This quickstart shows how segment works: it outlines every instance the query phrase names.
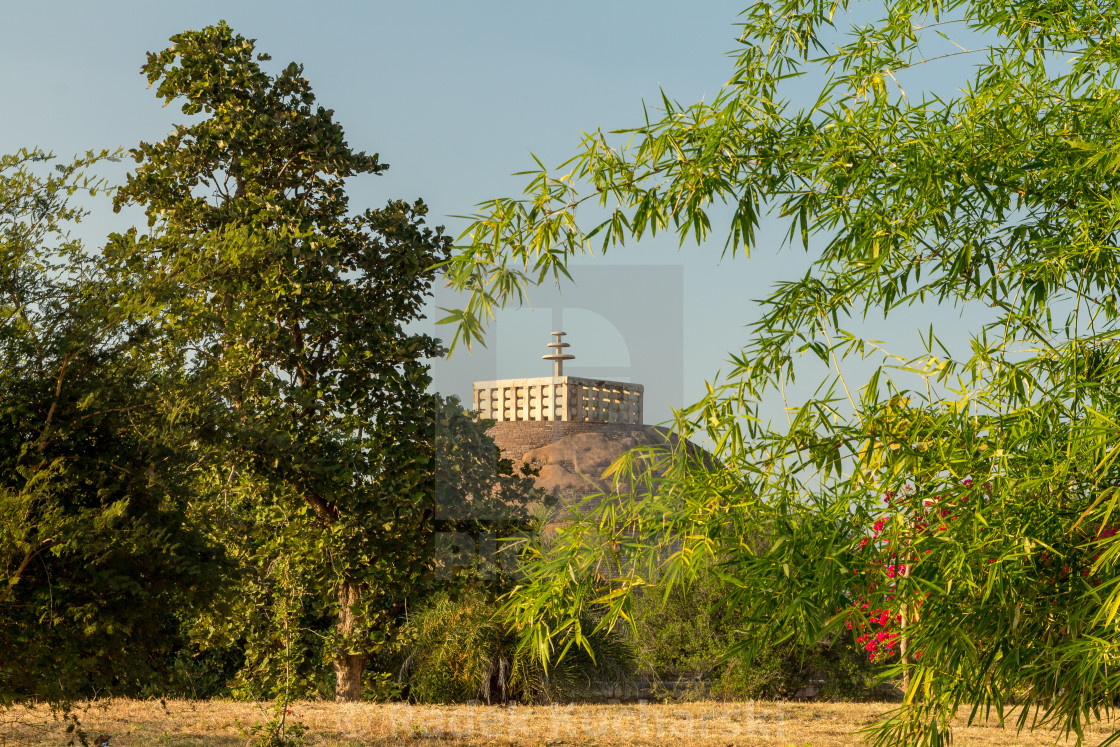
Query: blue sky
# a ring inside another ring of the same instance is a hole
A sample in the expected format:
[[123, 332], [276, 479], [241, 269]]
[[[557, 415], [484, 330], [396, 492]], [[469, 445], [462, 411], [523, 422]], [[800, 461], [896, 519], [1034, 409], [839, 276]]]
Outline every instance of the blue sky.
[[[174, 107], [162, 108], [138, 72], [147, 51], [164, 48], [170, 35], [224, 19], [280, 64], [301, 62], [321, 104], [334, 109], [353, 147], [378, 154], [392, 166], [384, 176], [356, 180], [351, 187], [352, 207], [376, 206], [391, 198], [425, 199], [433, 219], [457, 234], [463, 223], [449, 216], [467, 214], [482, 199], [517, 193], [521, 180], [509, 174], [532, 167], [531, 151], [552, 165], [572, 154], [582, 130], [622, 128], [639, 122], [643, 100], [658, 102], [661, 90], [682, 103], [713, 96], [729, 74], [739, 4], [720, 0], [572, 0], [562, 3], [517, 1], [295, 2], [13, 2], [0, 4], [0, 21], [7, 32], [0, 48], [0, 95], [6, 114], [0, 121], [0, 149], [37, 145], [65, 156], [92, 148], [130, 147], [142, 140], [160, 139], [183, 115]], [[692, 401], [747, 335], [744, 326], [758, 316], [753, 300], [766, 295], [771, 281], [795, 274], [806, 258], [793, 250], [777, 251], [782, 231], [774, 226], [751, 259], [719, 263], [722, 235], [709, 246], [678, 249], [673, 237], [641, 242], [595, 261], [580, 261], [584, 287], [540, 294], [531, 308], [505, 313], [491, 332], [486, 351], [435, 363], [435, 386], [445, 393], [469, 397], [471, 380], [547, 375], [551, 367], [540, 359], [554, 323], [563, 323], [578, 359], [567, 366], [569, 374], [621, 378], [647, 385], [647, 423], [666, 419], [672, 406]], [[81, 231], [93, 246], [108, 232], [144, 222], [135, 212], [114, 216], [102, 201]], [[882, 331], [912, 339], [914, 327], [928, 322], [923, 311]], [[654, 321], [647, 325], [618, 322], [646, 311]], [[128, 162], [105, 172], [120, 180]]]

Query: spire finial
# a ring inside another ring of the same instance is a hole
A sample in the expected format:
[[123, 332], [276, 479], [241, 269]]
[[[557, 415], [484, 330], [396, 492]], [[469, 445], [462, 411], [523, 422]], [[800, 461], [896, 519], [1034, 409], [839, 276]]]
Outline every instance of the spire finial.
[[542, 359], [554, 361], [554, 377], [563, 377], [563, 361], [575, 359], [574, 355], [563, 353], [562, 349], [570, 347], [568, 343], [562, 342], [562, 337], [567, 334], [562, 331], [554, 331], [550, 334], [555, 337], [554, 341], [550, 342], [547, 346], [554, 349], [552, 353], [542, 356]]

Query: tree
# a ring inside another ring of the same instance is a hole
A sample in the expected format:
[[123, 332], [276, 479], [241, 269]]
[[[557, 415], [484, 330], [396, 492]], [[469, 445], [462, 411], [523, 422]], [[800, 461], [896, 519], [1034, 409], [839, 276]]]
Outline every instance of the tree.
[[382, 208], [351, 215], [344, 187], [346, 177], [385, 171], [377, 156], [351, 150], [331, 111], [318, 106], [300, 66], [292, 63], [274, 76], [264, 71], [253, 41], [236, 34], [224, 23], [174, 36], [170, 48], [149, 55], [143, 71], [164, 102], [181, 101], [183, 113], [196, 118], [157, 143], [142, 143], [131, 152], [139, 164], [116, 196], [116, 205], [143, 204], [154, 232], [116, 236], [107, 255], [155, 310], [136, 323], [164, 339], [169, 364], [183, 367], [189, 385], [175, 392], [203, 427], [216, 492], [226, 485], [247, 487], [260, 512], [280, 511], [298, 524], [307, 584], [319, 594], [310, 603], [336, 617], [331, 641], [339, 699], [358, 699], [365, 656], [384, 642], [386, 623], [424, 569], [431, 516], [432, 445], [424, 436], [430, 405], [426, 359], [441, 352], [437, 340], [405, 329], [419, 317], [438, 263], [447, 256], [448, 238], [424, 225], [425, 203], [392, 201]]
[[[898, 583], [899, 594], [921, 594], [921, 615], [906, 626], [911, 648], [888, 672], [910, 675], [903, 707], [877, 727], [878, 743], [944, 744], [958, 704], [973, 704], [972, 716], [1006, 716], [1013, 692], [1019, 700], [1018, 728], [1054, 727], [1081, 736], [1084, 722], [1110, 709], [1120, 686], [1117, 671], [1120, 545], [1109, 527], [1120, 500], [1117, 326], [1117, 158], [1113, 139], [1120, 107], [1114, 34], [1120, 11], [1110, 6], [888, 0], [875, 21], [855, 3], [785, 0], [755, 4], [742, 13], [742, 35], [730, 80], [714, 100], [685, 106], [664, 99], [662, 114], [617, 135], [590, 132], [578, 153], [555, 171], [540, 167], [520, 197], [484, 202], [449, 265], [449, 280], [470, 297], [446, 318], [457, 325], [456, 344], [478, 341], [487, 317], [531, 283], [562, 276], [569, 257], [666, 230], [701, 242], [725, 218], [725, 257], [747, 259], [761, 221], [779, 221], [814, 260], [809, 273], [776, 286], [746, 348], [732, 353], [730, 374], [676, 418], [681, 435], [704, 434], [715, 444], [723, 469], [718, 475], [690, 468], [682, 454], [665, 454], [671, 469], [658, 496], [569, 527], [555, 555], [542, 558], [509, 607], [543, 657], [589, 606], [605, 608], [607, 626], [629, 614], [629, 591], [650, 581], [649, 565], [672, 577], [716, 561], [721, 575], [734, 581], [749, 615], [809, 643], [852, 620], [860, 541], [879, 517], [882, 495], [912, 485], [907, 513], [971, 480], [990, 496], [961, 505], [945, 531], [906, 537], [913, 562]], [[932, 327], [919, 358], [897, 357], [861, 337], [860, 323], [874, 313], [892, 317], [926, 303], [976, 319], [967, 345], [941, 341]], [[762, 417], [760, 401], [780, 398], [807, 354], [833, 368], [816, 395], [791, 405], [789, 422], [775, 427]], [[909, 72], [957, 61], [975, 61], [951, 95], [902, 90]], [[850, 381], [850, 361], [869, 358], [879, 362], [861, 388]], [[589, 225], [576, 219], [576, 206], [596, 201], [606, 214]], [[741, 538], [764, 528], [773, 541], [759, 553]], [[888, 522], [896, 536], [909, 531], [904, 511]], [[1057, 556], [1071, 571], [1053, 584]], [[605, 561], [617, 568], [610, 576], [589, 572]]]
[[[512, 461], [504, 458], [489, 431], [496, 421], [479, 418], [477, 413], [466, 410], [457, 396], [443, 397], [436, 395], [430, 432], [436, 457], [434, 473], [435, 528], [444, 542], [434, 557], [435, 585], [441, 591], [454, 590], [464, 584], [487, 587], [490, 592], [504, 592], [512, 585], [517, 565], [516, 549], [537, 526], [542, 511], [553, 507], [557, 499], [535, 486], [536, 471], [523, 464], [515, 473]], [[459, 552], [447, 552], [456, 541], [466, 546]]]
[[155, 411], [156, 373], [146, 367], [141, 341], [124, 334], [115, 291], [79, 242], [69, 237], [68, 228], [86, 214], [69, 201], [80, 190], [95, 194], [105, 186], [86, 171], [110, 154], [88, 154], [72, 163], [50, 167], [51, 156], [35, 149], [0, 158], [0, 648], [0, 703], [38, 699], [61, 705], [84, 695], [141, 693], [167, 685], [170, 660], [184, 642], [182, 619], [218, 584], [220, 555], [184, 517], [192, 467]]
[[[231, 684], [235, 696], [259, 698], [281, 697], [316, 698], [334, 691], [323, 679], [324, 638], [328, 638], [336, 612], [323, 601], [328, 594], [318, 577], [318, 548], [306, 540], [316, 535], [315, 517], [290, 510], [283, 502], [262, 503], [260, 479], [244, 476], [226, 483], [219, 518], [209, 521], [219, 544], [228, 548], [242, 574], [193, 625], [197, 645], [219, 654], [234, 653], [242, 660]], [[388, 676], [396, 683], [402, 663], [399, 650], [400, 628], [433, 598], [466, 593], [494, 597], [510, 588], [516, 559], [514, 538], [533, 528], [532, 508], [547, 501], [528, 474], [515, 475], [510, 460], [504, 460], [487, 430], [493, 421], [480, 420], [464, 409], [457, 398], [432, 395], [423, 436], [434, 457], [427, 486], [434, 492], [425, 497], [431, 514], [409, 541], [424, 552], [422, 569], [407, 587], [401, 587], [382, 620], [380, 634], [388, 644], [372, 649], [363, 669], [365, 683]]]

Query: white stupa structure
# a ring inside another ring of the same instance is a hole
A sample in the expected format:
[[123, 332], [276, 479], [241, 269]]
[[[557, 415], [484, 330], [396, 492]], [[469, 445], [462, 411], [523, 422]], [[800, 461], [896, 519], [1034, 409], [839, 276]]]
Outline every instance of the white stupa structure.
[[643, 424], [643, 385], [616, 381], [564, 375], [564, 363], [575, 358], [566, 350], [571, 346], [563, 340], [565, 332], [555, 331], [543, 359], [552, 363], [552, 376], [474, 382], [472, 408], [483, 418], [495, 421], [489, 432], [504, 457], [513, 463], [515, 470], [524, 465], [538, 471], [537, 486], [568, 502], [608, 488], [602, 473], [623, 453], [630, 448], [667, 443], [666, 429]]

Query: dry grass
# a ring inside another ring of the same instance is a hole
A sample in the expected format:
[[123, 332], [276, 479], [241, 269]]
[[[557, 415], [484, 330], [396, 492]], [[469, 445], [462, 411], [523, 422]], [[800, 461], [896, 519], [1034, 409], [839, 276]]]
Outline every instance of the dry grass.
[[[886, 704], [799, 704], [767, 702], [533, 707], [412, 706], [400, 704], [336, 704], [328, 702], [302, 702], [291, 707], [308, 730], [308, 745], [355, 747], [359, 745], [511, 745], [516, 746], [596, 744], [617, 746], [646, 745], [770, 745], [802, 747], [861, 744], [857, 731], [893, 706]], [[247, 745], [252, 724], [269, 719], [267, 713], [253, 704], [224, 701], [169, 701], [164, 705], [151, 701], [115, 700], [83, 705], [77, 713], [89, 736], [108, 732], [114, 747], [228, 747]], [[0, 711], [0, 744], [39, 747], [62, 745], [69, 741], [65, 725], [43, 707]], [[995, 746], [1066, 744], [1051, 733], [1017, 735], [994, 724], [964, 728], [963, 718], [955, 735], [955, 745]], [[1087, 732], [1088, 744], [1094, 744], [1112, 732], [1105, 724]]]

